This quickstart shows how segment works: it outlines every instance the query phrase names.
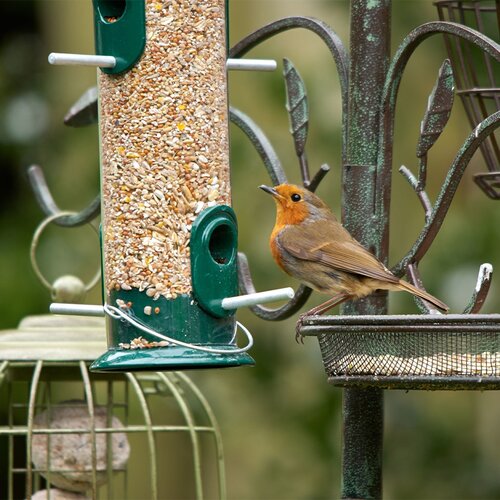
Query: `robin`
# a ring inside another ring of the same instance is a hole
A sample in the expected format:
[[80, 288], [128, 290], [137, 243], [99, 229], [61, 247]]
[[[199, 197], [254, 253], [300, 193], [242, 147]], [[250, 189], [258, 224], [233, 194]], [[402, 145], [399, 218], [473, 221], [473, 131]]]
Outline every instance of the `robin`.
[[274, 197], [277, 209], [276, 222], [270, 237], [270, 245], [273, 258], [284, 271], [311, 288], [321, 293], [332, 295], [330, 299], [301, 315], [298, 322], [296, 340], [304, 341], [298, 330], [305, 316], [323, 314], [335, 306], [347, 300], [362, 298], [378, 290], [406, 291], [423, 299], [445, 312], [449, 310], [448, 306], [428, 293], [395, 276], [371, 253], [360, 244], [338, 221], [327, 205], [315, 194], [301, 187], [290, 184], [282, 184], [274, 187], [261, 185], [260, 188]]

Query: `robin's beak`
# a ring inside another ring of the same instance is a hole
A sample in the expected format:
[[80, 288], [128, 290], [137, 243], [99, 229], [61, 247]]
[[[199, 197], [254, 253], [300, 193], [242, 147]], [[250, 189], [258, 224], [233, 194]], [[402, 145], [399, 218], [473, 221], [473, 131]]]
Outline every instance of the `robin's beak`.
[[265, 192], [272, 195], [272, 196], [276, 198], [280, 197], [279, 193], [272, 187], [270, 187], [266, 185], [260, 185], [259, 188], [263, 190]]

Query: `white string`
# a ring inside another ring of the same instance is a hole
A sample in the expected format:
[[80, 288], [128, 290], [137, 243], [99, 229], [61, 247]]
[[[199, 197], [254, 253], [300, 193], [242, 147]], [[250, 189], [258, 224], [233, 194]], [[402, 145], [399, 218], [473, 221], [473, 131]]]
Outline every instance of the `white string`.
[[166, 341], [172, 344], [189, 348], [200, 351], [217, 354], [237, 354], [247, 352], [253, 345], [253, 338], [250, 332], [244, 325], [237, 321], [236, 321], [234, 334], [230, 342], [231, 344], [235, 339], [238, 326], [246, 336], [248, 341], [247, 345], [241, 348], [221, 349], [205, 347], [188, 343], [163, 335], [148, 327], [136, 319], [129, 313], [121, 309], [105, 303], [104, 308], [104, 312], [114, 319], [120, 319], [128, 322], [135, 327], [146, 333]]

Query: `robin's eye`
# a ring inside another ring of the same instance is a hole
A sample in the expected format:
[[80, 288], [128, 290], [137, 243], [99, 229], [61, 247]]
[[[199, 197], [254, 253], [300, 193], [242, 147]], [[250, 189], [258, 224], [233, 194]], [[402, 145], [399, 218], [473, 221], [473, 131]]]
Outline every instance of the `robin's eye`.
[[301, 196], [299, 194], [295, 193], [291, 195], [291, 200], [294, 202], [299, 202], [301, 200]]

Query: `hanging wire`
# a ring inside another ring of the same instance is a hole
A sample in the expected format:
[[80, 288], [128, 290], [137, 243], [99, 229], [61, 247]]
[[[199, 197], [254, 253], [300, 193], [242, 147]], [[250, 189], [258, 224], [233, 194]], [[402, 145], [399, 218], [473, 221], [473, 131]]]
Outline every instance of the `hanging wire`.
[[238, 326], [246, 336], [248, 341], [247, 345], [241, 348], [221, 349], [213, 348], [187, 343], [164, 335], [159, 333], [147, 326], [136, 318], [131, 315], [131, 313], [109, 304], [104, 304], [104, 312], [114, 319], [124, 320], [140, 330], [148, 334], [156, 337], [175, 345], [177, 345], [204, 352], [219, 354], [237, 354], [247, 352], [253, 345], [253, 338], [250, 332], [244, 325], [237, 321], [235, 325], [235, 331], [231, 342], [235, 339]]

